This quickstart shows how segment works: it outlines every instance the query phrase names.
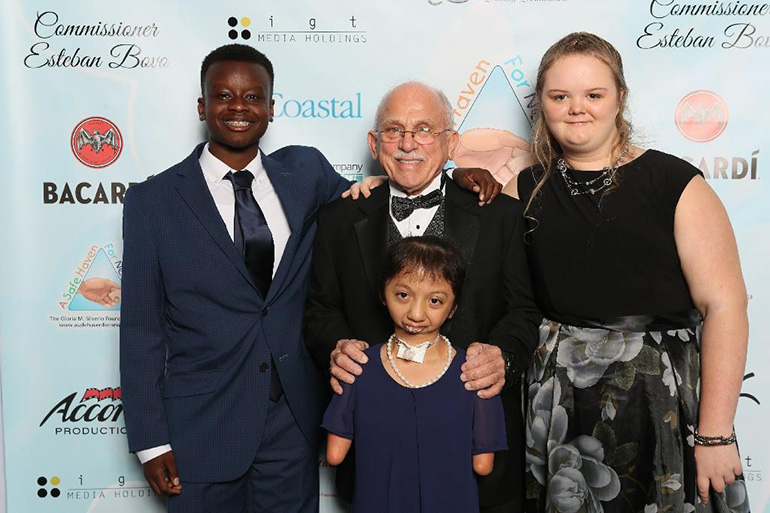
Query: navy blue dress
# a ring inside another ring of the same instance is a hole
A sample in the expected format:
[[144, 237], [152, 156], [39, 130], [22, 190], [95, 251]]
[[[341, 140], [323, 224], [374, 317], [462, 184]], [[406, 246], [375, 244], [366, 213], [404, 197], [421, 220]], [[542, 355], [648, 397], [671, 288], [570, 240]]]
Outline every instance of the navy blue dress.
[[380, 344], [365, 350], [370, 361], [352, 386], [343, 384], [344, 394], [334, 396], [324, 416], [323, 427], [328, 431], [342, 437], [354, 440], [356, 457], [356, 480], [353, 504], [353, 513], [453, 513], [473, 513], [479, 511], [477, 489], [472, 466], [472, 455], [506, 449], [505, 423], [502, 403], [499, 397], [488, 400], [479, 399], [475, 392], [466, 391], [460, 377], [460, 368], [465, 359], [465, 352], [459, 348], [446, 373], [435, 383], [425, 388], [409, 389], [393, 380], [382, 365]]

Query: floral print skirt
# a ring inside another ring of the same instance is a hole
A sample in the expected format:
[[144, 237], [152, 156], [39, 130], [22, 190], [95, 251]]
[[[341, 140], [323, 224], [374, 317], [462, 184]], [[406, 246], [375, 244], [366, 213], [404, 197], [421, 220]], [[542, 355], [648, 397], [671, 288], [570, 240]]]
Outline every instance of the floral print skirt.
[[702, 504], [697, 495], [693, 435], [698, 416], [699, 346], [700, 328], [642, 332], [624, 332], [595, 328], [579, 328], [545, 319], [540, 327], [540, 341], [527, 374], [526, 439], [526, 477], [527, 511], [532, 513], [661, 512], [750, 512], [745, 482], [741, 476], [721, 494], [712, 493], [708, 505]]

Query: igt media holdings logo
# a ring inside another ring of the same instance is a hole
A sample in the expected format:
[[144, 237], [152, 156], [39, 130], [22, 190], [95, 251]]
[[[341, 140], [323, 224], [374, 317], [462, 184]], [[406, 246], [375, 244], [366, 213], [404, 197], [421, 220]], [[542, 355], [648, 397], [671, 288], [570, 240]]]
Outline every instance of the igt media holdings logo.
[[125, 427], [118, 424], [123, 412], [120, 387], [107, 387], [105, 388], [88, 388], [83, 392], [73, 392], [60, 400], [49, 410], [40, 423], [39, 427], [43, 427], [50, 423], [55, 424], [54, 435], [76, 436], [111, 435], [125, 435]]
[[727, 125], [729, 116], [727, 105], [717, 94], [707, 90], [696, 90], [688, 94], [680, 100], [675, 112], [675, 122], [678, 129], [683, 136], [692, 141], [701, 143], [713, 140], [723, 133]]
[[104, 168], [115, 162], [121, 154], [123, 146], [123, 140], [121, 132], [113, 122], [103, 117], [93, 116], [83, 120], [76, 125], [71, 134], [71, 148], [78, 161], [91, 168]]

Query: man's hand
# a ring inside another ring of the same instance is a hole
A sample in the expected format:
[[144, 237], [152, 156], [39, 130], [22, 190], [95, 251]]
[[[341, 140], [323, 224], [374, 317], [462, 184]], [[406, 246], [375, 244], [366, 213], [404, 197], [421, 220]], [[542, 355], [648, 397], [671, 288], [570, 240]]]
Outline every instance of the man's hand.
[[161, 496], [175, 495], [181, 493], [182, 488], [175, 462], [173, 451], [168, 451], [144, 463], [143, 468], [145, 477], [155, 493]]
[[477, 168], [458, 168], [453, 171], [452, 178], [460, 187], [478, 194], [479, 198], [479, 205], [483, 205], [491, 203], [500, 193], [502, 189], [502, 185], [494, 178], [490, 172], [485, 169]]
[[387, 182], [388, 177], [383, 175], [379, 176], [371, 176], [367, 177], [361, 182], [353, 183], [350, 188], [342, 193], [341, 197], [346, 199], [349, 195], [354, 200], [358, 200], [360, 194], [365, 198], [369, 198], [371, 194], [371, 190]]
[[369, 358], [362, 352], [369, 347], [368, 343], [360, 340], [352, 339], [342, 339], [337, 342], [336, 348], [331, 352], [331, 358], [330, 371], [331, 375], [330, 382], [333, 391], [338, 394], [342, 394], [343, 391], [339, 381], [342, 381], [349, 384], [353, 384], [355, 380], [355, 376], [360, 375], [363, 371], [361, 365], [366, 364]]
[[465, 389], [470, 390], [478, 390], [478, 397], [488, 399], [497, 395], [501, 392], [505, 383], [505, 363], [500, 348], [493, 345], [473, 342], [466, 351], [466, 361], [461, 368], [461, 380], [465, 382]]
[[83, 281], [77, 292], [82, 295], [87, 299], [106, 307], [111, 307], [120, 302], [120, 296], [121, 286], [108, 279], [100, 278], [91, 278]]
[[695, 446], [696, 472], [697, 490], [701, 500], [706, 505], [709, 501], [709, 488], [718, 493], [724, 492], [725, 486], [734, 482], [736, 477], [742, 474], [742, 466], [735, 444], [723, 446]]

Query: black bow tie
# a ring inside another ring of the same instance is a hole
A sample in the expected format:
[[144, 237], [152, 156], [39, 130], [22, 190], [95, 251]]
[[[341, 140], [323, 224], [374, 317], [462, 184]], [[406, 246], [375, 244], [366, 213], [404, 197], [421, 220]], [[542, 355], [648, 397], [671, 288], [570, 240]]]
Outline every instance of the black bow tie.
[[438, 189], [426, 195], [422, 196], [418, 196], [412, 199], [408, 198], [394, 196], [392, 199], [392, 204], [391, 208], [393, 217], [398, 221], [402, 221], [411, 215], [415, 209], [423, 208], [428, 209], [440, 205], [442, 198], [442, 192]]

